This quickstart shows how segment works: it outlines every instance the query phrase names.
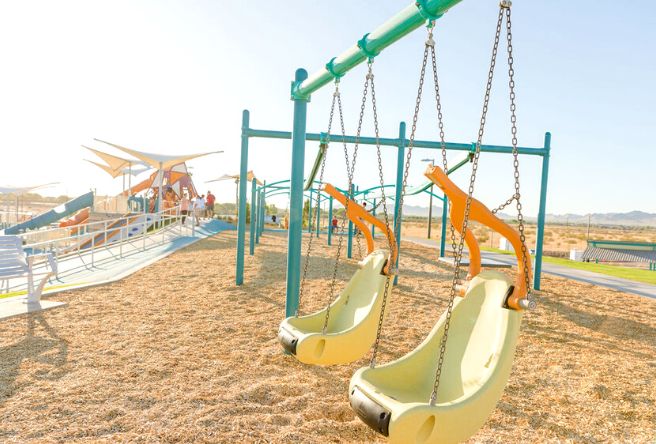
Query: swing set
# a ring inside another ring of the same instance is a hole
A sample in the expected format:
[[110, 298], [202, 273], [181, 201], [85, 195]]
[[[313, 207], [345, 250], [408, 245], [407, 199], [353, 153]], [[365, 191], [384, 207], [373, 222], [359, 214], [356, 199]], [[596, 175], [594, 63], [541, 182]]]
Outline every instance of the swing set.
[[[510, 374], [523, 311], [535, 308], [532, 292], [532, 266], [525, 240], [520, 188], [519, 153], [536, 154], [543, 156], [543, 170], [539, 225], [543, 227], [550, 134], [546, 135], [544, 149], [518, 148], [512, 44], [511, 2], [501, 0], [476, 143], [470, 147], [471, 175], [466, 193], [448, 177], [447, 150], [439, 85], [434, 34], [435, 21], [459, 0], [424, 0], [412, 4], [340, 57], [332, 59], [323, 70], [308, 79], [305, 71], [299, 70], [291, 91], [295, 106], [292, 158], [287, 294], [287, 317], [280, 325], [278, 338], [283, 348], [302, 363], [317, 365], [347, 364], [361, 358], [371, 349], [369, 366], [358, 370], [351, 379], [349, 390], [350, 405], [361, 420], [393, 442], [457, 442], [468, 439], [482, 426], [500, 398]], [[431, 146], [441, 150], [442, 166], [429, 165], [424, 175], [440, 188], [449, 201], [454, 269], [447, 308], [426, 338], [418, 347], [397, 360], [378, 366], [376, 362], [385, 316], [385, 310], [393, 289], [392, 280], [398, 272], [401, 218], [413, 148], [422, 146], [415, 137], [427, 66], [431, 60], [440, 140]], [[336, 277], [341, 255], [343, 235], [338, 240], [332, 277], [324, 309], [305, 315], [300, 313], [313, 238], [310, 230], [302, 276], [297, 282], [290, 282], [290, 268], [300, 271], [300, 262], [306, 106], [309, 94], [332, 81], [335, 85], [327, 132], [322, 138], [318, 157], [306, 186], [312, 186], [316, 175], [322, 191], [340, 202], [345, 208], [342, 226], [347, 218], [360, 229], [366, 240], [367, 254], [346, 286], [338, 293]], [[382, 49], [427, 22], [427, 33], [410, 136], [406, 146], [405, 134], [401, 133], [397, 174], [394, 216], [390, 222], [384, 179], [373, 68], [375, 58]], [[324, 181], [324, 169], [331, 142], [342, 144], [348, 179], [346, 190], [352, 190], [363, 119], [368, 101], [372, 105], [383, 220], [373, 216], [352, 199], [352, 195]], [[491, 147], [482, 144], [495, 68], [504, 22], [507, 47], [512, 143], [510, 147]], [[514, 166], [514, 194], [503, 204], [492, 211], [473, 197], [480, 152], [511, 152]], [[481, 269], [480, 247], [469, 225], [473, 220], [492, 229], [512, 243], [517, 260], [517, 272], [514, 280], [499, 272]], [[368, 62], [356, 136], [351, 140], [345, 135], [339, 85], [344, 73], [363, 61]], [[242, 169], [249, 137], [284, 137], [279, 132], [248, 130], [248, 115], [245, 111], [242, 141]], [[497, 217], [496, 212], [515, 202], [517, 213], [517, 229]], [[382, 231], [386, 241], [384, 248], [375, 249], [370, 224]], [[465, 243], [469, 253], [469, 268], [464, 280], [460, 273]], [[330, 135], [336, 110], [340, 120], [341, 134]], [[541, 236], [538, 232], [538, 247], [541, 258]], [[347, 143], [354, 143], [351, 154]]]

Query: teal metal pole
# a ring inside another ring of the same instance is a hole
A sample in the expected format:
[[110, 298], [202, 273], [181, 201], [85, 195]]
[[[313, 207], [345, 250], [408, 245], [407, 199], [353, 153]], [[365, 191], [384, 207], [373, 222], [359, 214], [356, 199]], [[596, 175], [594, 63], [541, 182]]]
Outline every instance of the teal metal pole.
[[[353, 236], [353, 224], [351, 220], [349, 218], [348, 223], [348, 228], [347, 251], [347, 256], [348, 258], [352, 258]], [[349, 198], [352, 202], [354, 198], [354, 191], [355, 187], [352, 183], [351, 186], [349, 196]]]
[[[307, 110], [307, 99], [299, 98], [293, 98], [294, 104], [294, 110], [292, 140], [292, 152], [290, 194], [290, 212], [288, 236], [286, 294], [286, 316], [291, 316], [296, 313], [298, 306], [300, 283], [300, 272], [303, 213], [304, 160], [305, 156], [305, 145]], [[307, 72], [303, 69], [298, 69], [295, 74], [295, 83], [302, 83], [307, 77]]]
[[250, 217], [249, 250], [250, 256], [254, 255], [255, 245], [256, 229], [257, 201], [257, 195], [256, 191], [257, 185], [256, 180], [257, 179], [253, 178], [251, 184], [251, 194]]
[[[339, 140], [348, 143], [358, 143], [361, 145], [376, 145], [397, 147], [400, 141], [395, 138], [379, 138], [377, 143], [376, 137], [369, 137], [343, 136], [339, 135]], [[283, 131], [251, 129], [248, 132], [249, 137], [280, 139], [291, 139], [291, 133]], [[513, 148], [510, 146], [486, 145], [484, 144], [479, 147], [481, 152], [512, 154]], [[441, 141], [432, 141], [416, 140], [412, 143], [414, 148], [421, 148], [441, 150], [442, 146]], [[444, 147], [448, 150], [472, 152], [472, 143], [464, 143], [446, 142]], [[528, 155], [541, 155], [545, 154], [545, 148], [518, 147], [519, 154]], [[306, 133], [306, 141], [320, 141], [322, 137], [320, 133]], [[404, 144], [408, 145], [409, 141], [407, 139]]]
[[259, 244], [261, 235], [263, 231], [264, 221], [265, 208], [264, 203], [264, 189], [260, 188], [259, 192], [258, 205], [258, 217], [256, 233], [256, 244]]
[[443, 199], [442, 223], [441, 229], [440, 250], [440, 256], [441, 258], [445, 257], [446, 243], [446, 231], [448, 220], [447, 221], [448, 209], [448, 199], [445, 193]]
[[[397, 150], [397, 169], [395, 193], [396, 196], [394, 210], [394, 229], [396, 237], [397, 247], [397, 253], [396, 268], [398, 271], [398, 267], [401, 250], [401, 228], [402, 218], [400, 204], [401, 199], [402, 201], [403, 185], [402, 186], [405, 160], [405, 142], [406, 126], [405, 122], [400, 122], [399, 129], [399, 142]], [[394, 279], [393, 285], [398, 284], [398, 273], [396, 273]]]
[[[373, 201], [373, 205], [372, 214], [375, 218], [376, 214], [376, 200], [374, 197]], [[373, 223], [371, 226], [371, 230], [372, 238], [375, 238], [375, 226]]]
[[320, 234], [320, 224], [321, 204], [321, 194], [319, 190], [317, 190], [317, 198], [318, 202], [317, 206], [316, 225], [316, 237], [319, 238]]
[[541, 280], [541, 275], [543, 252], [543, 242], [545, 225], [546, 211], [546, 202], [548, 179], [549, 162], [551, 145], [551, 133], [545, 133], [544, 144], [545, 153], [542, 159], [541, 185], [540, 192], [539, 210], [537, 223], [536, 244], [534, 271], [534, 279], [533, 286], [536, 290], [540, 290]]
[[308, 233], [310, 233], [312, 229], [312, 219], [313, 199], [313, 189], [309, 189], [309, 199], [308, 220]]
[[328, 228], [327, 241], [327, 245], [332, 245], [332, 231], [333, 227], [332, 223], [333, 215], [333, 198], [331, 195], [329, 198], [328, 219]]
[[260, 187], [257, 194], [258, 208], [256, 226], [255, 234], [256, 232], [255, 241], [258, 245], [260, 241], [260, 236], [262, 228], [263, 200], [263, 196], [264, 194], [262, 189]]
[[429, 19], [434, 20], [439, 18], [449, 9], [462, 0], [422, 0], [413, 2], [370, 33], [366, 34], [357, 44], [350, 48], [339, 56], [334, 58], [323, 68], [306, 80], [296, 82], [292, 88], [292, 96], [296, 99], [308, 99], [310, 94], [331, 82], [337, 76], [341, 76], [354, 67], [379, 53], [383, 50], [414, 30], [425, 24]]
[[[261, 212], [260, 229], [258, 237], [258, 241], [263, 234], [265, 224], [266, 210], [266, 196], [265, 189], [267, 188], [263, 188], [261, 192], [261, 206], [260, 204]], [[266, 181], [264, 181], [262, 186], [266, 187]]]
[[260, 207], [261, 211], [260, 226], [260, 228], [257, 239], [259, 243], [259, 237], [263, 235], [264, 226], [265, 224], [266, 208], [266, 197], [264, 192], [262, 190], [261, 197], [261, 202]]
[[245, 236], [246, 222], [246, 197], [247, 179], [248, 157], [248, 149], [249, 137], [247, 132], [249, 124], [249, 110], [244, 110], [242, 114], [242, 124], [241, 147], [239, 184], [238, 229], [236, 269], [236, 285], [243, 285]]

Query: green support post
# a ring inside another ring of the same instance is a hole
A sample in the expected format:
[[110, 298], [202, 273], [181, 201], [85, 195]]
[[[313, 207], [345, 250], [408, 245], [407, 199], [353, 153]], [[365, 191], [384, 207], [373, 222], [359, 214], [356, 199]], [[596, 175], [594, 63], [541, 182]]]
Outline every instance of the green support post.
[[[304, 97], [293, 97], [294, 111], [292, 138], [292, 152], [290, 194], [290, 211], [288, 237], [287, 260], [286, 306], [286, 316], [295, 315], [298, 305], [300, 285], [302, 232], [303, 214], [303, 199], [305, 146], [308, 96]], [[295, 80], [291, 86], [298, 85], [307, 79], [308, 73], [303, 69], [298, 69], [295, 74]]]
[[260, 224], [260, 228], [258, 236], [258, 241], [259, 243], [259, 239], [263, 234], [265, 222], [266, 212], [266, 197], [264, 191], [262, 191], [261, 196], [261, 201], [260, 205], [261, 213]]
[[258, 234], [257, 240], [259, 244], [259, 239], [263, 234], [265, 222], [266, 210], [266, 181], [263, 181], [263, 188], [261, 188], [261, 200], [260, 207], [261, 211], [260, 226]]
[[551, 144], [551, 134], [547, 132], [544, 139], [544, 148], [545, 152], [542, 157], [542, 165], [539, 210], [537, 223], [536, 244], [533, 286], [536, 290], [540, 290], [543, 249], [543, 245], [546, 211], [546, 202], [548, 178], [549, 163]]
[[[397, 250], [396, 268], [398, 271], [398, 267], [401, 250], [401, 229], [402, 217], [400, 205], [400, 201], [404, 198], [402, 197], [403, 189], [403, 180], [405, 161], [405, 142], [406, 126], [405, 122], [401, 122], [399, 126], [399, 135], [397, 151], [397, 169], [395, 193], [394, 220], [394, 231], [396, 236]], [[394, 279], [393, 284], [398, 285], [398, 273], [396, 273]]]
[[236, 270], [236, 285], [243, 285], [245, 236], [246, 222], [246, 195], [247, 179], [248, 157], [248, 144], [249, 110], [244, 110], [242, 114], [242, 123], [241, 146], [240, 164], [238, 212], [238, 230], [237, 247]]
[[264, 192], [260, 191], [259, 195], [258, 204], [258, 208], [259, 212], [258, 217], [258, 221], [256, 233], [257, 233], [256, 240], [256, 244], [259, 244], [261, 235], [263, 230], [265, 210], [264, 201]]
[[256, 190], [257, 186], [256, 180], [257, 179], [253, 178], [251, 184], [251, 194], [250, 217], [250, 222], [249, 245], [249, 254], [254, 256], [255, 246], [256, 230], [257, 198]]
[[332, 244], [332, 230], [333, 208], [333, 198], [331, 195], [329, 198], [328, 220], [327, 246], [331, 246]]
[[446, 230], [448, 221], [447, 216], [448, 218], [448, 200], [446, 194], [444, 194], [443, 197], [442, 223], [441, 229], [440, 250], [440, 256], [441, 258], [445, 257], [446, 243]]
[[[352, 258], [353, 236], [353, 225], [352, 221], [348, 218], [348, 227], [347, 250], [347, 258]], [[349, 200], [353, 202], [354, 196], [354, 186], [352, 183], [351, 186], [349, 196]]]

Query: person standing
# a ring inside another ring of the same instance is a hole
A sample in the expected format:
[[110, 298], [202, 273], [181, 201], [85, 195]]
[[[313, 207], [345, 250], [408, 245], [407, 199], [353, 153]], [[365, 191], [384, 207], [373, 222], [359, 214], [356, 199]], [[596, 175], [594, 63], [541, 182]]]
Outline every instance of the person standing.
[[196, 220], [196, 226], [200, 226], [199, 222], [205, 211], [205, 204], [204, 195], [201, 195], [196, 197], [194, 201], [194, 213]]
[[185, 222], [186, 218], [189, 213], [190, 203], [190, 201], [187, 194], [185, 193], [180, 201], [180, 209], [182, 217], [181, 221], [184, 226]]
[[206, 217], [210, 218], [210, 219], [214, 217], [214, 212], [215, 196], [210, 192], [212, 191], [208, 191], [206, 198]]
[[338, 221], [337, 217], [335, 216], [333, 216], [331, 230], [332, 228], [332, 233], [334, 233], [337, 231]]

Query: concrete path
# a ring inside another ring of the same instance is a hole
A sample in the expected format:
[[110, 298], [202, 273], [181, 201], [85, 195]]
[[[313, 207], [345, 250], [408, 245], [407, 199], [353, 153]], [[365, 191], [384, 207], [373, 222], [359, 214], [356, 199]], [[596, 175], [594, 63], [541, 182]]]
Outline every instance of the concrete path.
[[[598, 273], [568, 267], [560, 265], [543, 262], [542, 269], [544, 273], [588, 283], [613, 289], [624, 292], [656, 299], [656, 286], [645, 283], [633, 281]], [[505, 255], [497, 253], [481, 251], [481, 255], [482, 261], [492, 261], [496, 263], [502, 263], [514, 266], [516, 262], [513, 256]], [[434, 248], [439, 251], [438, 240], [430, 240], [417, 237], [404, 237], [402, 240]]]
[[[150, 235], [122, 245], [96, 249], [93, 255], [89, 252], [82, 255], [73, 255], [58, 262], [58, 275], [50, 279], [43, 292], [44, 297], [68, 290], [100, 285], [120, 280], [153, 263], [158, 261], [175, 252], [196, 242], [225, 230], [235, 229], [234, 226], [218, 220], [203, 221], [195, 230], [189, 226]], [[53, 301], [42, 301], [41, 306], [31, 307], [25, 304], [26, 279], [11, 279], [9, 283], [9, 292], [19, 295], [0, 299], [0, 319], [57, 306]]]

